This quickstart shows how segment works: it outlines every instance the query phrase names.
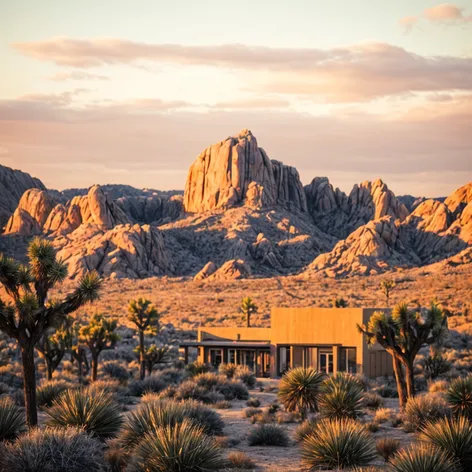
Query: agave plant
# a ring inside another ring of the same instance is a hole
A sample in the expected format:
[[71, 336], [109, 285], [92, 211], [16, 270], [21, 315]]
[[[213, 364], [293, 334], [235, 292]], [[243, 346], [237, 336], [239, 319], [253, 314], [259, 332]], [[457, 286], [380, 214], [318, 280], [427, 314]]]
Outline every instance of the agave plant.
[[24, 415], [20, 409], [7, 397], [3, 398], [0, 398], [0, 441], [8, 440], [12, 440], [19, 436], [22, 432], [26, 431], [26, 424]]
[[92, 392], [87, 389], [77, 389], [75, 390], [67, 390], [60, 396], [46, 412], [49, 417], [47, 425], [57, 427], [65, 427], [72, 426], [81, 428], [88, 433], [101, 439], [107, 439], [116, 436], [122, 424], [122, 418], [119, 405], [114, 400], [112, 394], [102, 391], [94, 391]]
[[319, 407], [323, 416], [331, 419], [350, 418], [357, 418], [362, 412], [363, 401], [364, 395], [362, 383], [353, 375], [339, 372], [336, 375], [328, 377], [322, 384], [322, 392], [319, 398]]
[[420, 436], [422, 440], [440, 449], [456, 460], [460, 465], [464, 472], [472, 470], [472, 424], [468, 418], [462, 417], [456, 418], [445, 418], [437, 422], [430, 422], [425, 425]]
[[133, 453], [131, 462], [127, 470], [131, 472], [170, 472], [193, 471], [217, 471], [223, 469], [227, 462], [222, 458], [220, 450], [214, 439], [206, 435], [202, 428], [186, 419], [182, 423], [172, 426], [168, 425], [160, 427], [151, 433], [145, 434]]
[[85, 433], [74, 428], [47, 428], [43, 430], [34, 429], [18, 438], [14, 443], [5, 445], [0, 456], [0, 470], [9, 472], [42, 471], [67, 472], [100, 472], [106, 469], [103, 458], [103, 445], [97, 440], [92, 438]]
[[335, 419], [337, 420], [324, 419], [315, 424], [311, 433], [303, 440], [302, 447], [302, 463], [310, 470], [317, 470], [321, 468], [338, 469], [368, 465], [376, 456], [375, 442], [363, 425], [352, 419]]
[[408, 448], [401, 450], [393, 456], [390, 462], [390, 466], [393, 471], [398, 472], [458, 472], [457, 464], [442, 450], [430, 446], [426, 444], [415, 444]]
[[446, 398], [453, 411], [457, 415], [462, 415], [472, 420], [472, 375], [469, 375], [464, 378], [458, 378], [452, 381], [446, 394]]
[[320, 393], [320, 389], [323, 381], [323, 374], [313, 369], [309, 368], [298, 367], [288, 371], [282, 378], [279, 387], [278, 397], [288, 411], [292, 412], [295, 411], [299, 413], [305, 419], [308, 412], [313, 412], [318, 410], [318, 398]]

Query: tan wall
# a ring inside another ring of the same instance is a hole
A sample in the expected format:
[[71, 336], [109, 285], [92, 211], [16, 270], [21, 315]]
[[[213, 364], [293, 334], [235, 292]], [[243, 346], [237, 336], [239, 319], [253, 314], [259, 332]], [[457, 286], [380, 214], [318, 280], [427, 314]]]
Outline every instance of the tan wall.
[[224, 339], [229, 340], [252, 341], [270, 341], [271, 339], [272, 332], [271, 328], [257, 328], [235, 327], [200, 327], [198, 333], [198, 341]]

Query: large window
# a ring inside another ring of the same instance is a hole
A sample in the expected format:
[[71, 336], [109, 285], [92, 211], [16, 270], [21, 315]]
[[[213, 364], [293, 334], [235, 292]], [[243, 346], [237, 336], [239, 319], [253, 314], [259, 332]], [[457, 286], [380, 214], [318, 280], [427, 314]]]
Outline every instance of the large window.
[[222, 349], [210, 349], [210, 364], [216, 368], [223, 362], [223, 356]]
[[282, 374], [290, 368], [290, 348], [288, 347], [280, 347], [279, 350], [279, 363], [278, 367], [280, 376]]
[[356, 359], [356, 348], [346, 348], [342, 347], [340, 350], [339, 369], [341, 371], [352, 373], [356, 373], [356, 368], [357, 364]]
[[333, 354], [332, 350], [323, 349], [322, 351], [320, 348], [319, 355], [319, 371], [328, 374], [332, 374], [334, 371]]

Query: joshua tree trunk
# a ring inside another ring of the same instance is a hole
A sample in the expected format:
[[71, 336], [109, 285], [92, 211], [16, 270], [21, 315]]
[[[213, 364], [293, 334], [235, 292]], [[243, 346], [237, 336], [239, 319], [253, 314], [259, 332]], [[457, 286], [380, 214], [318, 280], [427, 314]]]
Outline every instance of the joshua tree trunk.
[[399, 397], [399, 405], [402, 410], [405, 407], [407, 399], [407, 393], [405, 383], [405, 378], [401, 362], [399, 360], [395, 355], [393, 358], [393, 367], [397, 385], [397, 389]]
[[97, 380], [98, 364], [99, 353], [92, 351], [92, 381], [96, 381]]
[[413, 363], [412, 363], [408, 361], [404, 361], [406, 376], [406, 382], [407, 394], [408, 398], [413, 398], [415, 395], [415, 391], [414, 370]]
[[146, 369], [149, 377], [150, 375], [151, 377], [152, 372], [152, 368], [153, 368], [152, 364], [149, 362], [147, 363], [147, 367]]
[[47, 369], [47, 379], [48, 381], [52, 380], [53, 370], [52, 362], [48, 359], [46, 359]]
[[145, 360], [144, 353], [145, 349], [144, 342], [144, 333], [141, 329], [139, 332], [139, 339], [140, 359], [140, 378], [142, 381], [145, 377]]
[[36, 392], [36, 382], [34, 358], [34, 345], [25, 345], [21, 347], [21, 354], [23, 369], [24, 390], [24, 394], [26, 413], [26, 418], [28, 426], [31, 428], [37, 425], [37, 415]]

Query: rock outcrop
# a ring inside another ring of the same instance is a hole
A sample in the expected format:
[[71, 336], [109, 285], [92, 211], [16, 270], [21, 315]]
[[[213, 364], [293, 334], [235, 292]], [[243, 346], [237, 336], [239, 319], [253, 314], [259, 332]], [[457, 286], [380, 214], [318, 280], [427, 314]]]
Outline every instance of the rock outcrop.
[[5, 234], [16, 234], [24, 236], [40, 234], [49, 215], [54, 205], [54, 201], [46, 191], [34, 188], [26, 191], [20, 199], [18, 206], [13, 214], [10, 218], [5, 228]]
[[305, 187], [308, 209], [316, 225], [322, 230], [339, 238], [345, 238], [356, 229], [372, 220], [376, 220], [385, 216], [390, 216], [395, 219], [402, 221], [408, 216], [409, 212], [382, 180], [378, 179], [372, 182], [366, 181], [355, 185], [348, 196], [338, 189], [335, 190], [326, 177], [318, 177]]
[[169, 197], [154, 196], [133, 196], [121, 197], [114, 202], [133, 222], [143, 224], [165, 224], [178, 218], [183, 210], [183, 198], [180, 194]]
[[211, 261], [210, 260], [194, 277], [194, 281], [198, 281], [206, 279], [214, 273], [217, 269], [216, 265]]
[[227, 261], [218, 269], [211, 275], [206, 279], [210, 281], [217, 280], [224, 280], [231, 279], [235, 280], [249, 277], [252, 274], [250, 266], [242, 259], [234, 259]]
[[269, 158], [264, 150], [258, 147], [257, 140], [249, 130], [242, 130], [237, 137], [230, 137], [223, 141], [213, 145], [202, 152], [191, 166], [188, 174], [184, 196], [184, 207], [187, 212], [203, 212], [215, 209], [226, 209], [240, 204], [244, 204], [254, 209], [283, 205], [289, 208], [306, 211], [307, 207], [305, 194], [296, 169]]
[[166, 248], [163, 236], [158, 229], [147, 225], [127, 225], [119, 225], [112, 229], [104, 231], [95, 225], [83, 225], [71, 234], [55, 239], [55, 245], [59, 248], [58, 255], [68, 266], [70, 277], [77, 277], [89, 270], [96, 270], [105, 277], [124, 277], [139, 278], [151, 276], [174, 274], [176, 269]]
[[17, 207], [20, 200], [25, 191], [32, 188], [36, 188], [41, 190], [45, 190], [45, 187], [41, 181], [24, 172], [0, 165], [0, 232]]

